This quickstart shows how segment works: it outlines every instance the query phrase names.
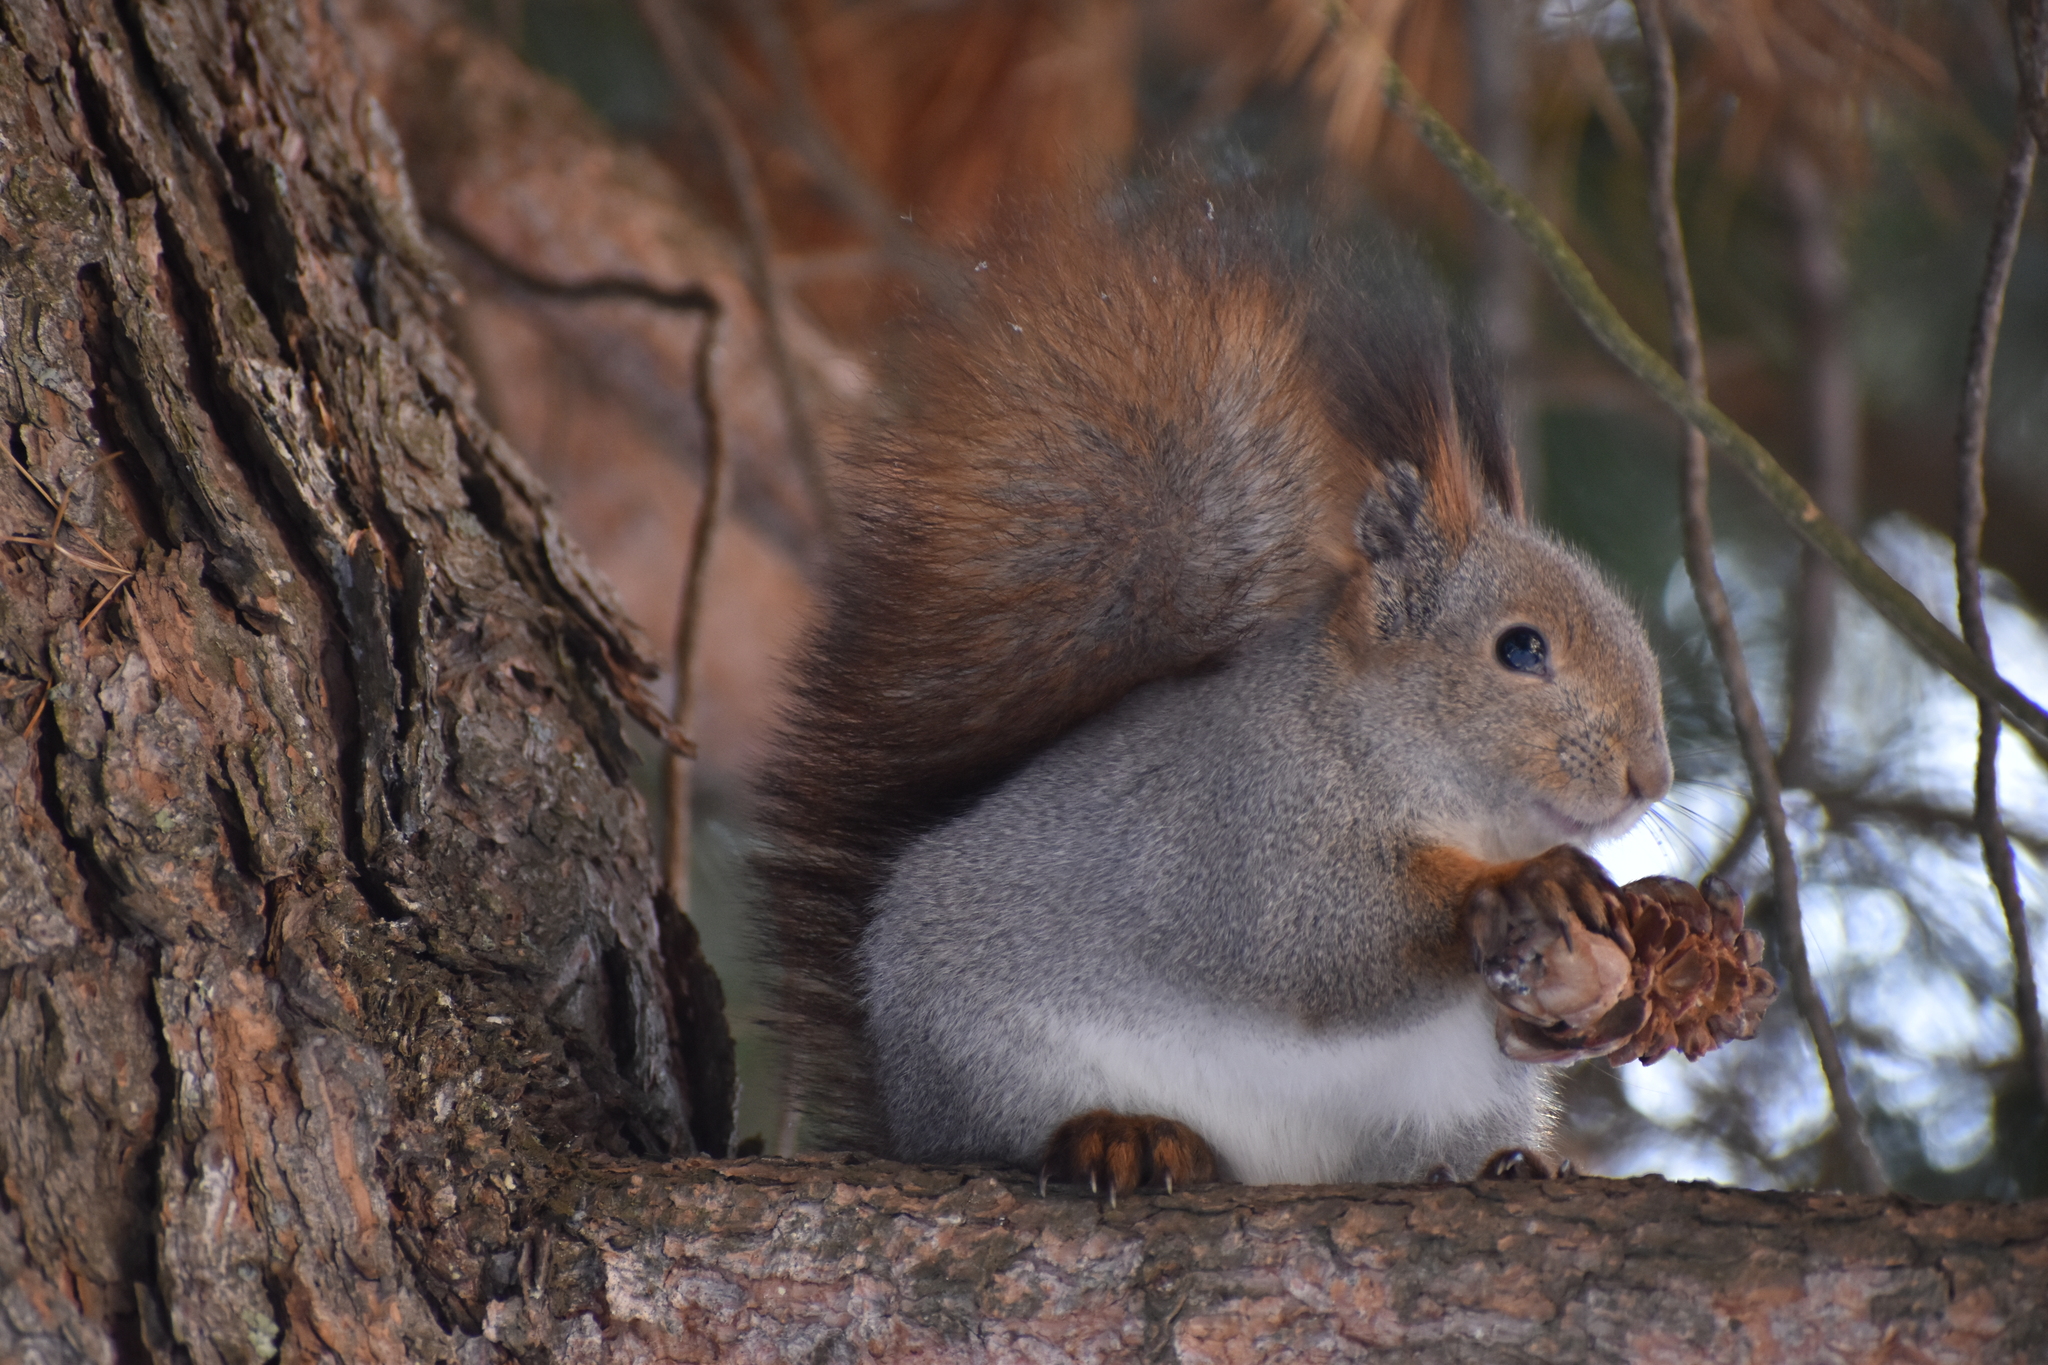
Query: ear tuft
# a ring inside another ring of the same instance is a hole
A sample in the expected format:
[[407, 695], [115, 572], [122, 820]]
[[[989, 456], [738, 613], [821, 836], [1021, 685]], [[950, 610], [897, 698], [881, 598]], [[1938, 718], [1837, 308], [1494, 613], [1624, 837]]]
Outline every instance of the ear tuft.
[[1445, 585], [1465, 538], [1445, 533], [1443, 497], [1435, 496], [1422, 471], [1408, 462], [1392, 462], [1382, 468], [1380, 481], [1362, 498], [1354, 524], [1357, 543], [1369, 560], [1368, 578], [1373, 628], [1380, 638], [1391, 639], [1425, 627], [1440, 612]]
[[1380, 480], [1362, 499], [1355, 519], [1354, 534], [1359, 547], [1376, 565], [1403, 558], [1419, 547], [1419, 542], [1432, 539], [1423, 526], [1427, 509], [1426, 490], [1419, 470], [1411, 463], [1395, 461], [1383, 466]]

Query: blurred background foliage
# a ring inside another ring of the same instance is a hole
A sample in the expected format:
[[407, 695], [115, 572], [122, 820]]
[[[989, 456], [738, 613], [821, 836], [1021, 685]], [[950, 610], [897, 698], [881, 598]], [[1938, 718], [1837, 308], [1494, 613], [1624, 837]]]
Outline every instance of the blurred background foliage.
[[[1326, 0], [486, 0], [470, 16], [662, 158], [744, 240], [750, 209], [718, 152], [721, 114], [744, 140], [775, 298], [858, 357], [942, 255], [1026, 200], [1104, 186], [1166, 151], [1262, 178], [1337, 223], [1389, 220], [1418, 244], [1494, 342], [1540, 517], [1601, 560], [1641, 605], [1666, 663], [1679, 788], [1642, 830], [1600, 852], [1620, 877], [1726, 869], [1769, 932], [1768, 876], [1722, 694], [1680, 562], [1676, 424], [1593, 344], [1516, 243], [1487, 221], [1380, 102], [1376, 81], [1327, 41]], [[2004, 8], [1977, 0], [1675, 0], [1671, 7], [1682, 101], [1679, 187], [1714, 396], [1953, 626], [1954, 425], [1966, 346], [2016, 99]], [[1786, 775], [1813, 960], [1886, 1173], [1897, 1188], [1929, 1198], [2048, 1195], [2048, 1116], [2019, 1059], [2010, 943], [1970, 825], [1975, 706], [1811, 563], [1747, 488], [1723, 476], [1715, 494], [1720, 556]], [[1561, 227], [1635, 328], [1656, 341], [1668, 328], [1645, 203], [1646, 68], [1634, 9], [1608, 0], [1349, 0], [1428, 97]], [[1587, 1168], [1793, 1187], [1848, 1183], [1808, 1033], [1783, 999], [1756, 1042], [1650, 1068], [1583, 1064], [1567, 1082], [1566, 1146]], [[2023, 231], [1995, 379], [1988, 458], [1991, 627], [2002, 672], [2038, 699], [2048, 686], [2048, 244], [2037, 212]], [[739, 1131], [785, 1148], [801, 1138], [782, 1101], [745, 927], [745, 815], [737, 783], [700, 775], [693, 910], [731, 991], [745, 1077]], [[2030, 907], [2048, 898], [2048, 779], [2022, 743], [2005, 744], [2003, 798]], [[665, 62], [648, 18], [679, 24], [695, 56]]]

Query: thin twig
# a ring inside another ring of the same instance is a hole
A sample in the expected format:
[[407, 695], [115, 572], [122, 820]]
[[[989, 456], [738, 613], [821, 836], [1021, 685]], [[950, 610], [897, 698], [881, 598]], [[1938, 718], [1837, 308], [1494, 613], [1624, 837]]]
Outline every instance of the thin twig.
[[[503, 256], [472, 234], [461, 222], [451, 219], [437, 219], [431, 223], [448, 238], [448, 244], [510, 289], [531, 293], [543, 298], [573, 302], [621, 300], [705, 315], [708, 325], [721, 314], [717, 298], [699, 283], [664, 285], [630, 277], [598, 276], [566, 281], [547, 278]], [[628, 714], [672, 751], [693, 758], [696, 748], [682, 730], [668, 719], [643, 688], [637, 667], [625, 664], [609, 647], [606, 652], [610, 680]], [[350, 536], [350, 545], [367, 532], [359, 529]]]
[[[1976, 835], [1973, 810], [1955, 810], [1925, 801], [1891, 795], [1871, 796], [1865, 788], [1837, 788], [1821, 785], [1811, 792], [1832, 825], [1843, 826], [1883, 822], [1931, 837], [1944, 830], [1955, 836]], [[2037, 859], [2048, 860], [2048, 833], [2008, 827], [2004, 831], [2009, 841]]]
[[[2048, 44], [2024, 41], [2030, 22], [2037, 36], [2044, 23], [2042, 0], [2013, 5], [2020, 75], [2019, 116], [1999, 198], [1970, 342], [1956, 435], [1958, 502], [1956, 560], [1959, 617], [1964, 639], [1989, 668], [1994, 658], [1984, 615], [1981, 554], [1986, 509], [1984, 467], [1992, 378], [2007, 291], [2038, 158], [2038, 145], [2030, 124], [2031, 108], [2046, 104], [2040, 93], [2048, 66]], [[1996, 763], [2002, 725], [1997, 706], [1979, 702], [1980, 728], [1975, 783], [1974, 822], [1988, 873], [2005, 915], [2014, 958], [2014, 1006], [2020, 1029], [2023, 1056], [2041, 1101], [2048, 1104], [2048, 1049], [2044, 1040], [2026, 909], [2019, 890], [2011, 847], [1998, 806]]]
[[22, 476], [53, 510], [59, 506], [58, 500], [30, 470], [19, 454], [10, 457]]
[[19, 455], [11, 457], [20, 474], [55, 512], [48, 537], [38, 538], [15, 535], [4, 536], [7, 542], [30, 544], [48, 548], [96, 570], [118, 574], [129, 574], [133, 572], [114, 562], [113, 553], [95, 533], [81, 526], [71, 527], [101, 559], [96, 563], [61, 547], [57, 540], [66, 523], [69, 503], [79, 480], [120, 456], [122, 451], [112, 450], [104, 453], [75, 479], [64, 487], [61, 496], [55, 495], [32, 473]]
[[[94, 572], [117, 575], [116, 582], [104, 589], [102, 597], [77, 624], [82, 633], [108, 604], [137, 577], [141, 565], [139, 557], [135, 567], [128, 568], [114, 562], [112, 553], [94, 532], [78, 525], [70, 527], [100, 558], [92, 560], [64, 546], [59, 539], [65, 528], [69, 505], [78, 481], [74, 480], [65, 486], [60, 497], [54, 497], [17, 455], [13, 460], [21, 475], [53, 509], [53, 520], [47, 536], [39, 537], [11, 534], [0, 536], [0, 542], [32, 545], [71, 560]], [[85, 474], [119, 455], [120, 451], [111, 451], [97, 459]], [[38, 719], [42, 709], [40, 703], [36, 715]]]
[[97, 572], [113, 573], [118, 575], [132, 572], [106, 559], [90, 559], [73, 551], [54, 540], [54, 530], [50, 536], [31, 536], [12, 534], [0, 536], [0, 541], [33, 546], [51, 551]]
[[[1830, 1092], [1839, 1130], [1860, 1184], [1871, 1193], [1884, 1190], [1887, 1184], [1853, 1098], [1833, 1026], [1811, 971], [1803, 929], [1797, 856], [1788, 836], [1776, 761], [1753, 692], [1739, 635], [1716, 565], [1709, 502], [1708, 446], [1701, 430], [1686, 427], [1683, 472], [1684, 557], [1722, 676], [1770, 854], [1781, 950], [1799, 1012], [1811, 1033]], [[1707, 375], [1675, 193], [1678, 97], [1675, 67], [1661, 0], [1635, 0], [1651, 76], [1650, 184], [1649, 205], [1671, 316], [1673, 353], [1690, 395], [1704, 402]]]
[[787, 1073], [784, 1078], [785, 1099], [778, 1124], [775, 1154], [782, 1157], [791, 1157], [798, 1154], [804, 1114], [803, 1106], [793, 1095]]
[[61, 499], [56, 507], [50, 533], [50, 546], [56, 549], [56, 538], [61, 532], [67, 516], [69, 504], [75, 491], [77, 481], [75, 480], [64, 487]]
[[689, 0], [637, 0], [636, 8], [676, 86], [693, 104], [716, 143], [723, 171], [740, 216], [749, 290], [762, 314], [763, 333], [784, 416], [791, 452], [805, 481], [822, 525], [829, 527], [832, 517], [831, 495], [787, 342], [782, 299], [773, 274], [773, 238], [765, 198], [741, 129], [696, 55], [709, 49], [710, 36], [684, 8]]
[[21, 733], [24, 737], [34, 732], [48, 704], [53, 684], [45, 682], [37, 703]]
[[1846, 531], [1824, 515], [1809, 496], [1759, 442], [1714, 405], [1691, 394], [1682, 377], [1629, 326], [1558, 231], [1527, 199], [1510, 188], [1419, 93], [1390, 59], [1384, 63], [1386, 96], [1433, 153], [1481, 203], [1510, 222], [1530, 245], [1585, 326], [1606, 349], [1681, 418], [1703, 432], [1712, 446], [1736, 466], [1799, 535], [1825, 555], [1871, 606], [1927, 658], [1976, 695], [1995, 701], [2032, 746], [2048, 761], [2048, 712], [1984, 663], [1961, 638], [1948, 630], [1912, 593], [1883, 570]]
[[136, 571], [128, 571], [111, 587], [105, 590], [100, 601], [94, 605], [79, 622], [78, 629], [82, 633], [87, 629], [104, 608], [110, 604], [126, 586], [136, 578]]
[[[687, 733], [694, 690], [696, 646], [700, 631], [710, 549], [726, 481], [727, 459], [721, 416], [714, 385], [713, 356], [722, 332], [720, 316], [709, 314], [697, 356], [695, 386], [704, 425], [704, 467], [699, 499], [681, 591], [673, 652], [674, 692], [671, 713], [673, 727]], [[687, 755], [672, 749], [666, 755], [663, 772], [664, 829], [662, 847], [662, 883], [681, 912], [688, 914], [692, 825], [691, 764]]]

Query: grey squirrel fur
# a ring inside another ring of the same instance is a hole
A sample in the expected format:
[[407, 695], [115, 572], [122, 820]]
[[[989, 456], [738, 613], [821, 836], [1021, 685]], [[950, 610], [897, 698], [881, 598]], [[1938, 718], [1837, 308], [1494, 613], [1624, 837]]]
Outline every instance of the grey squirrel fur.
[[[1042, 216], [981, 249], [966, 304], [925, 317], [898, 352], [896, 401], [847, 462], [847, 529], [822, 620], [798, 666], [798, 699], [761, 791], [771, 849], [761, 862], [782, 1021], [803, 1103], [829, 1137], [915, 1160], [1040, 1164], [1056, 1128], [1087, 1110], [1165, 1117], [1200, 1135], [1226, 1177], [1260, 1181], [1415, 1179], [1443, 1163], [1464, 1174], [1497, 1148], [1543, 1144], [1552, 1120], [1544, 1071], [1503, 1057], [1461, 908], [1472, 885], [1509, 876], [1546, 849], [1626, 829], [1670, 784], [1655, 665], [1637, 620], [1590, 564], [1528, 524], [1487, 376], [1409, 270], [1317, 238], [1257, 205], [1200, 185]], [[1509, 668], [1500, 641], [1516, 627], [1542, 632], [1541, 672]]]

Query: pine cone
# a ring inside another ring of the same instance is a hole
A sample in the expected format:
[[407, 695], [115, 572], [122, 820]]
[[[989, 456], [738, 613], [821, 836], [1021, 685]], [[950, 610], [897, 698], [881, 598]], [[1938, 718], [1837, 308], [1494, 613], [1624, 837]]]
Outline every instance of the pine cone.
[[1638, 1059], [1648, 1064], [1677, 1049], [1692, 1060], [1731, 1040], [1752, 1038], [1778, 987], [1760, 966], [1762, 938], [1743, 927], [1743, 903], [1728, 884], [1711, 876], [1699, 888], [1675, 878], [1649, 877], [1620, 888], [1607, 907], [1607, 924], [1600, 930], [1628, 955], [1631, 976], [1619, 999], [1599, 1020], [1575, 1027], [1571, 1021], [1545, 1022], [1503, 1009], [1499, 1022], [1500, 1044], [1509, 1056], [1532, 1061], [1556, 1061], [1605, 1054], [1615, 1065]]

